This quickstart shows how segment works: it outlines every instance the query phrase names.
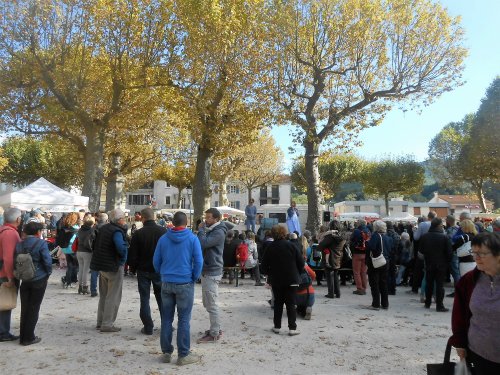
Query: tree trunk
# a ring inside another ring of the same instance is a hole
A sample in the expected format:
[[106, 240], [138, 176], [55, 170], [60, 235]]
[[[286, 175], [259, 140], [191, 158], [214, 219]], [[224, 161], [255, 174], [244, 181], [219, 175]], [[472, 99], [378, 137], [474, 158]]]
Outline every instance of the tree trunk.
[[252, 187], [249, 188], [249, 186], [246, 186], [248, 194], [248, 203], [249, 205], [252, 198]]
[[194, 223], [203, 217], [205, 211], [210, 207], [211, 187], [210, 175], [211, 171], [213, 152], [207, 148], [200, 145], [197, 151], [197, 158], [193, 189], [193, 201], [194, 215], [193, 219]]
[[387, 192], [385, 195], [384, 193], [384, 199], [386, 212], [386, 216], [390, 216], [389, 205], [389, 196]]
[[306, 228], [311, 231], [311, 233], [316, 234], [321, 224], [321, 213], [320, 206], [321, 202], [320, 179], [318, 164], [319, 154], [319, 143], [314, 141], [309, 141], [305, 140], [303, 144], [305, 151], [305, 164], [306, 180], [308, 204], [308, 212]]
[[181, 201], [181, 195], [182, 189], [179, 187], [177, 187], [178, 193], [177, 208], [179, 209], [183, 208], [181, 206], [182, 199]]
[[227, 184], [228, 180], [227, 178], [219, 182], [219, 199], [218, 197], [219, 202], [219, 206], [227, 206], [229, 205], [229, 201], [227, 195]]
[[92, 212], [98, 212], [100, 207], [100, 203], [102, 184], [104, 176], [103, 170], [104, 154], [105, 132], [102, 126], [89, 125], [86, 130], [86, 147], [84, 156], [85, 166], [84, 181], [81, 195], [89, 197], [89, 210]]
[[487, 213], [488, 211], [486, 204], [485, 197], [484, 198], [483, 184], [480, 184], [480, 185], [476, 187], [476, 193], [483, 213]]
[[125, 180], [121, 174], [121, 158], [119, 153], [113, 153], [111, 159], [111, 167], [107, 177], [106, 178], [106, 196], [105, 209], [107, 212], [114, 209], [121, 207], [123, 202], [123, 189]]

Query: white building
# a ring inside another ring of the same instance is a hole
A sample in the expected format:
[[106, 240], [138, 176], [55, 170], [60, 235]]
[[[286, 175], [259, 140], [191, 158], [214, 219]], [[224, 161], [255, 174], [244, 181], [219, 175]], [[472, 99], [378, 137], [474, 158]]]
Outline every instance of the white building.
[[[177, 208], [179, 200], [179, 194], [178, 189], [172, 186], [165, 181], [157, 180], [150, 185], [132, 192], [126, 192], [126, 209], [135, 212], [151, 205], [153, 209], [158, 210], [165, 209], [165, 210]], [[265, 204], [285, 204], [289, 206], [291, 199], [291, 181], [289, 176], [281, 176], [277, 183], [258, 188], [252, 190], [251, 195], [254, 200], [258, 212], [262, 213], [261, 206]], [[227, 197], [229, 201], [229, 206], [243, 211], [248, 203], [248, 192], [239, 184], [232, 182], [227, 185]], [[183, 189], [180, 194], [180, 198], [181, 208], [192, 209], [192, 191], [189, 189]], [[215, 207], [223, 205], [219, 201], [219, 185], [214, 183], [212, 187], [211, 207]]]
[[389, 213], [386, 212], [384, 200], [349, 201], [345, 201], [334, 204], [334, 214], [337, 216], [347, 213], [360, 212], [369, 212], [378, 214], [382, 217], [389, 216], [399, 217], [407, 214], [415, 216], [426, 216], [431, 210], [436, 212], [440, 218], [449, 215], [449, 204], [446, 202], [411, 202], [396, 198], [389, 201]]

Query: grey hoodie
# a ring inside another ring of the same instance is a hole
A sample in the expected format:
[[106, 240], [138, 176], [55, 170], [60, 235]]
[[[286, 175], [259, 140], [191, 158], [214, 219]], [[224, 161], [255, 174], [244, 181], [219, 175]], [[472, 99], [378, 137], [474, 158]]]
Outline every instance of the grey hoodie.
[[198, 236], [202, 249], [203, 257], [203, 264], [202, 275], [207, 276], [217, 276], [222, 275], [223, 269], [223, 249], [227, 230], [227, 226], [223, 222], [219, 222], [207, 228], [205, 227], [199, 229]]

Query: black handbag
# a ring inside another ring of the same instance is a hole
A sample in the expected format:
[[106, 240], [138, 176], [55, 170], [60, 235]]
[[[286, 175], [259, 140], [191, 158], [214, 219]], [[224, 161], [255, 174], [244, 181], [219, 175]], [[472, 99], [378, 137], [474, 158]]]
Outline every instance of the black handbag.
[[450, 362], [451, 346], [448, 342], [447, 344], [443, 363], [435, 364], [427, 364], [427, 375], [454, 375], [454, 371], [456, 363], [454, 362]]

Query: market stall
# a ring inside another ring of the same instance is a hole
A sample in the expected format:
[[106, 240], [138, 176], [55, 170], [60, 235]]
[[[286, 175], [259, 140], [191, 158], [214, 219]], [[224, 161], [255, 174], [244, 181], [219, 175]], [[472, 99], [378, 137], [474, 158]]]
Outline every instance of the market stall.
[[11, 192], [0, 196], [0, 206], [5, 208], [14, 207], [27, 211], [38, 208], [43, 211], [54, 212], [66, 212], [77, 211], [81, 209], [88, 211], [88, 206], [89, 198], [81, 195], [71, 193], [60, 188], [48, 181], [42, 177], [19, 191]]

